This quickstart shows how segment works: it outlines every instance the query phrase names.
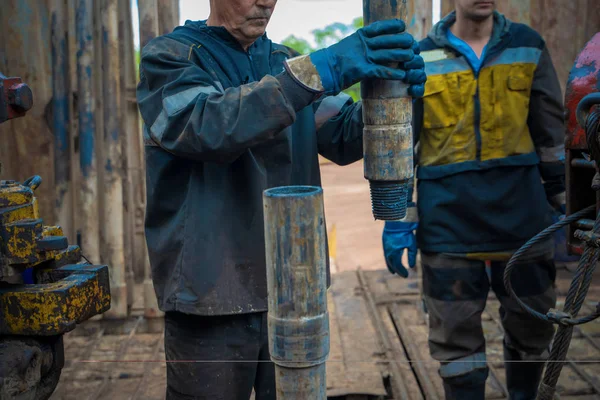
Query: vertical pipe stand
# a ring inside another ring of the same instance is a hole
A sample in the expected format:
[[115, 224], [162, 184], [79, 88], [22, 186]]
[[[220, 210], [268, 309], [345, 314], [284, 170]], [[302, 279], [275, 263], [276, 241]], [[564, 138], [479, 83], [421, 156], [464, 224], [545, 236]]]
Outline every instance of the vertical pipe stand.
[[55, 202], [56, 206], [55, 223], [62, 226], [63, 230], [68, 238], [73, 240], [73, 199], [71, 174], [70, 143], [71, 138], [69, 130], [70, 111], [69, 66], [68, 44], [67, 40], [68, 18], [65, 0], [52, 0], [51, 5], [52, 65], [52, 84], [53, 96], [52, 100], [53, 112], [52, 130], [54, 135], [54, 163], [55, 185]]
[[106, 313], [104, 317], [119, 318], [126, 318], [128, 314], [128, 305], [125, 260], [123, 215], [123, 178], [122, 174], [123, 162], [122, 155], [123, 133], [120, 128], [119, 110], [121, 106], [120, 91], [120, 65], [119, 48], [118, 5], [117, 0], [101, 0], [102, 38], [103, 93], [104, 141], [104, 186], [104, 214], [102, 220], [103, 227], [101, 236], [102, 254], [110, 266], [111, 309]]
[[100, 253], [98, 195], [98, 179], [95, 136], [96, 126], [96, 110], [94, 96], [94, 85], [92, 72], [94, 67], [94, 50], [93, 35], [94, 21], [93, 16], [94, 4], [92, 0], [78, 0], [76, 10], [77, 65], [78, 88], [79, 142], [81, 181], [79, 192], [80, 196], [79, 229], [82, 238], [81, 245], [82, 251], [92, 263], [100, 263]]
[[322, 188], [306, 186], [289, 186], [266, 190], [263, 195], [265, 230], [265, 239], [268, 293], [268, 323], [270, 356], [275, 365], [277, 394], [278, 400], [326, 400], [326, 360], [329, 354], [329, 323], [327, 307], [326, 237]]
[[[409, 188], [412, 183], [414, 167], [413, 160], [412, 113], [412, 100], [407, 91], [408, 85], [400, 81], [369, 79], [361, 82], [361, 93], [363, 108], [364, 131], [363, 136], [364, 160], [364, 177], [370, 182], [371, 198], [374, 218], [380, 220], [399, 220], [406, 216]], [[377, 21], [395, 18], [406, 21], [408, 12], [406, 0], [393, 1], [385, 0], [363, 0], [364, 26]]]
[[[157, 0], [138, 0], [140, 49], [142, 49], [153, 39], [159, 35], [159, 21]], [[147, 318], [154, 318], [161, 317], [162, 313], [158, 308], [157, 300], [153, 285], [151, 273], [151, 269], [145, 236], [143, 240], [137, 241], [142, 245], [143, 253], [141, 255], [143, 262], [144, 279], [143, 283], [144, 297], [144, 316]], [[143, 224], [145, 212], [145, 207], [140, 204], [140, 207], [136, 207], [136, 221], [138, 222], [139, 236], [144, 235]], [[143, 173], [140, 177], [143, 182], [143, 190], [140, 196], [145, 196], [145, 177]], [[138, 144], [142, 149], [141, 137], [138, 137]], [[143, 166], [143, 158], [139, 163]], [[139, 154], [143, 154], [142, 150]]]

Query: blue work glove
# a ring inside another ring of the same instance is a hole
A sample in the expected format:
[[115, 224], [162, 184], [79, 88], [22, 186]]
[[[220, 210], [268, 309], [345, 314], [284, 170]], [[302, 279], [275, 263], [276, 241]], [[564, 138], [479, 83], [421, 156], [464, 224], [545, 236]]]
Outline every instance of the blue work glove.
[[420, 55], [419, 45], [409, 33], [405, 32], [405, 22], [395, 19], [376, 22], [359, 30], [330, 47], [316, 51], [307, 56], [301, 56], [286, 61], [286, 67], [291, 74], [306, 87], [313, 90], [323, 92], [328, 95], [335, 95], [347, 88], [367, 78], [374, 78], [392, 80], [400, 80], [409, 85], [408, 95], [415, 97], [419, 97], [423, 95], [426, 78], [423, 59]]
[[382, 236], [384, 254], [388, 270], [393, 274], [397, 274], [405, 278], [408, 277], [408, 271], [402, 262], [402, 257], [406, 249], [408, 251], [408, 268], [414, 268], [416, 264], [417, 248], [417, 244], [414, 232], [418, 227], [418, 220], [416, 216], [416, 208], [413, 203], [407, 211], [407, 217], [401, 221], [386, 221]]

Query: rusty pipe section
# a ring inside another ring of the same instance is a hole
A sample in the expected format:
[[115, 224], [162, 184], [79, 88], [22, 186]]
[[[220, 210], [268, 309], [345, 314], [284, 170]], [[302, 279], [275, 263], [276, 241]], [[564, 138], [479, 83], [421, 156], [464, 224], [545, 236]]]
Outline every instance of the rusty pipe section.
[[323, 193], [321, 188], [309, 186], [288, 186], [266, 190], [263, 195], [268, 296], [268, 329], [271, 360], [275, 363], [277, 396], [278, 400], [326, 400], [326, 363], [329, 352], [329, 322], [327, 309], [326, 246], [326, 235], [324, 217]]
[[153, 39], [159, 35], [159, 25], [158, 4], [158, 0], [138, 0], [139, 29], [140, 37], [140, 49], [142, 49]]
[[[159, 35], [159, 28], [158, 5], [157, 0], [138, 0], [139, 29], [140, 43], [140, 49], [142, 49], [153, 39]], [[145, 236], [143, 240], [136, 241], [142, 246], [140, 255], [143, 265], [144, 277], [143, 281], [144, 301], [144, 316], [147, 318], [153, 318], [163, 316], [158, 308], [156, 295], [154, 291], [151, 274], [151, 269]], [[143, 225], [145, 210], [139, 203], [140, 207], [135, 207], [138, 237], [144, 235]], [[135, 142], [132, 146], [139, 146], [141, 150], [138, 154], [143, 154], [143, 147], [140, 135], [138, 138], [134, 138]], [[141, 174], [142, 188], [141, 199], [145, 194], [145, 177]], [[138, 165], [143, 166], [143, 158], [139, 161]]]
[[69, 63], [67, 35], [68, 23], [67, 6], [64, 0], [54, 0], [50, 3], [51, 7], [52, 75], [52, 106], [53, 110], [52, 119], [52, 130], [54, 137], [54, 158], [56, 223], [62, 226], [63, 230], [69, 238], [73, 237], [72, 231], [73, 223], [73, 199], [71, 173], [70, 138], [69, 125], [70, 117], [69, 80]]
[[100, 253], [98, 195], [98, 178], [95, 135], [96, 127], [96, 109], [95, 105], [93, 77], [92, 71], [94, 67], [94, 51], [93, 32], [94, 22], [93, 18], [94, 4], [92, 0], [77, 0], [76, 12], [77, 66], [78, 97], [79, 143], [81, 181], [79, 191], [80, 196], [79, 229], [81, 236], [81, 249], [89, 260], [93, 263], [100, 263]]
[[171, 33], [179, 24], [179, 0], [158, 0], [157, 5], [158, 10], [159, 26], [159, 31], [160, 35]]
[[[409, 86], [399, 81], [369, 79], [361, 82], [361, 91], [364, 127], [363, 131], [364, 177], [369, 180], [373, 213], [375, 220], [396, 220], [404, 218], [406, 214], [408, 195], [414, 172], [413, 157], [412, 112], [412, 100], [407, 91]], [[377, 21], [396, 18], [407, 21], [407, 7], [406, 0], [393, 1], [387, 0], [363, 0], [363, 14], [365, 26]]]
[[127, 289], [126, 285], [123, 212], [123, 184], [122, 173], [123, 166], [122, 151], [123, 133], [120, 128], [120, 121], [118, 117], [121, 104], [120, 91], [120, 67], [118, 13], [118, 0], [101, 0], [102, 37], [101, 41], [103, 73], [103, 88], [104, 144], [103, 161], [104, 173], [103, 192], [105, 208], [102, 222], [103, 226], [101, 240], [103, 257], [110, 266], [111, 309], [105, 314], [105, 318], [126, 318], [128, 314]]

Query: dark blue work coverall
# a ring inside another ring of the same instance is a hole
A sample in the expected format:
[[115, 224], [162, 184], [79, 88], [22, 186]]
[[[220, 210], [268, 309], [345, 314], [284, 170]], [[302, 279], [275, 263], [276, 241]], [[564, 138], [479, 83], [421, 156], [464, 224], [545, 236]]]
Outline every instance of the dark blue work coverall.
[[254, 384], [258, 399], [275, 399], [273, 367], [269, 361], [266, 320], [267, 300], [262, 194], [265, 189], [285, 185], [321, 185], [318, 153], [341, 166], [362, 159], [362, 105], [344, 94], [305, 101], [313, 92], [289, 90], [290, 78], [282, 77], [283, 61], [296, 55], [287, 47], [273, 43], [264, 34], [246, 52], [224, 28], [189, 21], [171, 33], [154, 39], [142, 51], [137, 98], [144, 124], [147, 177], [147, 208], [145, 228], [154, 285], [160, 309], [165, 312], [165, 347], [167, 360], [204, 360], [208, 363], [167, 363], [167, 398], [247, 399]]

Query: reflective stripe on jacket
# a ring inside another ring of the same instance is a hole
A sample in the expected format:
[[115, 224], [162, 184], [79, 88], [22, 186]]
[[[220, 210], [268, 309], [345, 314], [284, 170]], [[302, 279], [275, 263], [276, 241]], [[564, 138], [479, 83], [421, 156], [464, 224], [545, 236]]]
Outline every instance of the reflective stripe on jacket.
[[422, 250], [434, 252], [470, 253], [511, 250], [516, 248], [551, 223], [549, 199], [564, 192], [564, 131], [561, 93], [559, 83], [543, 39], [526, 25], [512, 23], [496, 12], [494, 16], [494, 29], [479, 72], [475, 72], [465, 56], [450, 45], [446, 33], [455, 20], [454, 12], [439, 22], [420, 44], [428, 78], [424, 98], [415, 102], [415, 132], [418, 142], [418, 193], [420, 226], [418, 232], [419, 245]]
[[207, 27], [205, 22], [188, 22], [171, 33], [154, 39], [142, 51], [137, 99], [144, 124], [144, 137], [146, 145], [147, 197], [145, 229], [154, 285], [161, 310], [203, 315], [219, 315], [267, 311], [267, 298], [262, 193], [267, 188], [289, 185], [320, 185], [318, 153], [338, 164], [347, 164], [362, 158], [362, 107], [345, 94], [325, 98], [295, 113], [276, 76], [284, 71], [283, 61], [292, 55], [286, 47], [272, 43], [265, 35], [257, 40], [246, 52], [223, 27]]

